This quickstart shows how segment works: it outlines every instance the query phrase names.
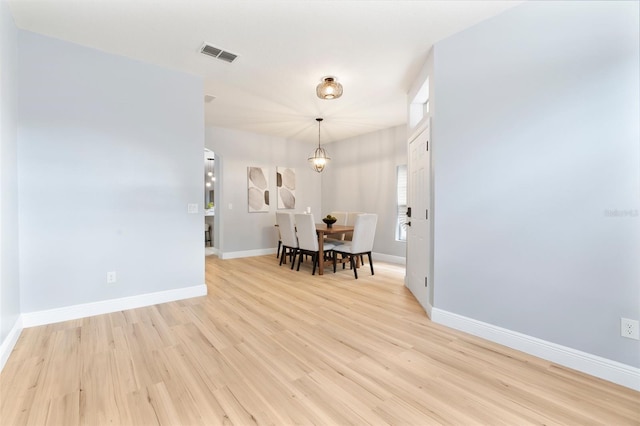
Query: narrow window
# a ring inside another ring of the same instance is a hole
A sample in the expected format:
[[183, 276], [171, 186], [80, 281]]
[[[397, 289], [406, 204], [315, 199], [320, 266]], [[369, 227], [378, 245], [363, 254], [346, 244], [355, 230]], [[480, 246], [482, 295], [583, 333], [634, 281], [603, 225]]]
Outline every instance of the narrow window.
[[399, 165], [397, 168], [397, 213], [396, 236], [396, 240], [401, 241], [406, 241], [406, 228], [405, 224], [407, 219], [406, 215], [407, 209], [407, 165]]
[[429, 115], [429, 79], [428, 76], [412, 101], [409, 106], [409, 125], [413, 130], [423, 119]]

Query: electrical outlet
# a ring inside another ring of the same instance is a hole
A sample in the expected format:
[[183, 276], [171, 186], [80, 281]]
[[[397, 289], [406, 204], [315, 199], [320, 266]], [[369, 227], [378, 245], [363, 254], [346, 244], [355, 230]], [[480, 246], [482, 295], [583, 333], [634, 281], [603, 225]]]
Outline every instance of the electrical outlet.
[[625, 318], [621, 318], [621, 336], [627, 338], [638, 340], [640, 340], [639, 327], [639, 321]]
[[110, 284], [116, 283], [116, 272], [114, 271], [110, 271], [112, 272], [107, 272], [107, 283]]

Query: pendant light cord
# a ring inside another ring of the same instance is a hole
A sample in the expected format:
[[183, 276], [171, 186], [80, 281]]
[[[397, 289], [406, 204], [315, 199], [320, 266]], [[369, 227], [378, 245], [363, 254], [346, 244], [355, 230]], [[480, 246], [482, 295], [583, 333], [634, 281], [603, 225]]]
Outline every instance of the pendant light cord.
[[316, 120], [318, 123], [318, 148], [322, 147], [321, 146], [320, 141], [321, 143], [320, 132], [320, 127], [321, 123], [323, 120], [323, 118], [316, 118]]

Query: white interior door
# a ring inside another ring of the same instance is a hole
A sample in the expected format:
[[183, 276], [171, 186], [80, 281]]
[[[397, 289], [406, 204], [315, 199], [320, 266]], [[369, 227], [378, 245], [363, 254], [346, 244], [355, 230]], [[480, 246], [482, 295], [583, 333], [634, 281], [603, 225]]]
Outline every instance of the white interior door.
[[430, 275], [431, 267], [431, 240], [430, 183], [430, 126], [428, 122], [426, 128], [409, 142], [409, 152], [408, 205], [412, 217], [407, 218], [407, 239], [407, 286], [430, 316], [431, 312], [432, 302], [432, 284]]

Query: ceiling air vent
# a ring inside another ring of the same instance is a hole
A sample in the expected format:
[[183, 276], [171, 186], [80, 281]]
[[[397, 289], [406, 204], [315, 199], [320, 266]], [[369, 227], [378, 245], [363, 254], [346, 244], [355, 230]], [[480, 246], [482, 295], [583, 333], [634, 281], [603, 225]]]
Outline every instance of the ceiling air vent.
[[204, 43], [200, 50], [201, 53], [205, 54], [224, 61], [231, 63], [236, 59], [238, 55], [234, 54], [212, 46], [206, 43]]

